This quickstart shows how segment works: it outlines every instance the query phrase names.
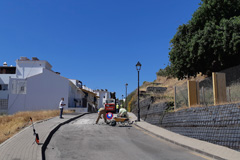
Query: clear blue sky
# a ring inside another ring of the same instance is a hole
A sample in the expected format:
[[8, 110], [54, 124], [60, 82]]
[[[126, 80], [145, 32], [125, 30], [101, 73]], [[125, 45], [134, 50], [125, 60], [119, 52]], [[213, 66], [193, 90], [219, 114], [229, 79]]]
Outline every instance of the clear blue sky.
[[161, 68], [165, 68], [164, 64], [168, 64], [168, 54], [170, 45], [170, 41], [176, 33], [178, 26], [188, 22], [191, 18], [193, 13], [199, 6], [200, 0], [95, 0], [10, 0], [12, 1], [2, 0], [0, 4], [0, 66], [5, 61], [10, 65], [15, 65], [15, 60], [23, 56], [30, 57], [37, 57], [42, 60], [46, 60], [53, 66], [53, 70], [61, 73], [61, 75], [68, 78], [81, 80], [83, 84], [93, 89], [106, 89], [117, 92], [117, 97], [121, 98], [122, 93], [125, 97], [125, 83], [128, 83], [128, 94], [137, 88], [137, 73], [135, 65], [139, 60], [143, 66], [140, 72], [140, 85], [145, 81], [154, 81], [156, 78], [156, 72]]

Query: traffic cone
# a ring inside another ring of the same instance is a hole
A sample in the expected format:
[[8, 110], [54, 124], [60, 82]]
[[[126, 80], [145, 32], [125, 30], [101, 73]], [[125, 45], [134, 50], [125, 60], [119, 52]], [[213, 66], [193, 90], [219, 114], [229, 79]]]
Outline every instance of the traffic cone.
[[39, 144], [39, 137], [37, 132], [36, 135], [36, 143]]

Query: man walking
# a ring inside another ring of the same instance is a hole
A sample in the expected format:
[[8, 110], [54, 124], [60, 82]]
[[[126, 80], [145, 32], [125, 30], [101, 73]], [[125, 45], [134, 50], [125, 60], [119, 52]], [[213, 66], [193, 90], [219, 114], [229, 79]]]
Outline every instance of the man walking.
[[64, 118], [62, 117], [63, 111], [63, 109], [66, 104], [64, 102], [64, 98], [61, 98], [61, 100], [59, 104], [60, 114], [60, 118]]

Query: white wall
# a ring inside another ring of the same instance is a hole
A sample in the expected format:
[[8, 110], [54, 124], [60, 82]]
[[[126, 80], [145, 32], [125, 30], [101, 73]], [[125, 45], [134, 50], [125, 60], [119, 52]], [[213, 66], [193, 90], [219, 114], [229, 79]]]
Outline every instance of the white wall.
[[[75, 84], [74, 85], [70, 79], [69, 84], [69, 93], [68, 97], [69, 103], [68, 101], [69, 107], [80, 107], [82, 106], [82, 102], [82, 98], [84, 98], [85, 94], [78, 88], [77, 87]], [[75, 106], [75, 102], [74, 99], [79, 100], [81, 101], [81, 103], [77, 106]]]
[[[0, 74], [0, 84], [9, 84], [9, 80], [10, 78], [14, 78], [17, 76], [14, 74]], [[0, 90], [0, 99], [8, 99], [8, 90]]]
[[32, 76], [38, 74], [42, 73], [43, 69], [51, 70], [52, 66], [46, 61], [41, 60], [39, 61], [30, 61], [32, 60], [26, 61], [21, 61], [17, 60], [16, 63], [16, 77], [19, 78], [24, 78]]
[[107, 91], [103, 91], [99, 90], [100, 91], [95, 91], [99, 97], [98, 104], [98, 108], [104, 108], [104, 105], [106, 101], [106, 99], [109, 99], [110, 95], [111, 94]]
[[16, 78], [16, 74], [0, 74], [0, 84], [9, 84], [9, 78]]
[[[30, 77], [26, 79], [26, 94], [12, 94], [12, 89], [10, 86], [9, 93], [8, 114], [12, 114], [19, 111], [35, 110], [39, 110], [58, 109], [59, 104], [61, 97], [64, 97], [66, 105], [68, 102], [69, 80], [46, 69], [43, 69], [43, 73]], [[11, 79], [10, 82], [11, 85], [11, 82], [16, 79]], [[69, 106], [65, 106], [66, 109]], [[22, 79], [18, 79], [16, 80], [20, 80]]]
[[8, 99], [8, 90], [0, 90], [0, 99]]

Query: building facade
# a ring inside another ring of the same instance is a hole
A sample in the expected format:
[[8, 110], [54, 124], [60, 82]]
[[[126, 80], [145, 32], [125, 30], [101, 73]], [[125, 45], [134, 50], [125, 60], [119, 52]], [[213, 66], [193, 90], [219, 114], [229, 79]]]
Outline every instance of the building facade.
[[105, 106], [106, 100], [110, 98], [110, 91], [109, 93], [107, 89], [103, 90], [104, 89], [98, 89], [93, 91], [97, 94], [98, 98], [99, 96], [98, 103], [98, 108], [97, 106], [98, 110], [100, 108], [104, 108]]
[[3, 66], [0, 66], [0, 113], [7, 113], [8, 109], [8, 104], [9, 90], [8, 92], [9, 84], [9, 79], [11, 78], [15, 78], [16, 76], [16, 67], [10, 66], [9, 67], [5, 61], [3, 64]]
[[[66, 104], [65, 109], [72, 108], [79, 112], [76, 108], [84, 108], [84, 99], [87, 97], [83, 90], [81, 81], [77, 80], [68, 79], [62, 76], [58, 72], [54, 72], [51, 65], [46, 61], [40, 60], [35, 57], [30, 60], [25, 57], [21, 57], [16, 63], [15, 72], [11, 72], [12, 74], [5, 73], [0, 75], [0, 83], [3, 88], [8, 88], [7, 91], [0, 93], [1, 98], [7, 100], [8, 104], [7, 110], [8, 114], [13, 114], [20, 111], [25, 111], [48, 110], [53, 110], [58, 109], [60, 100], [62, 98], [64, 98]], [[81, 111], [87, 111], [87, 109]]]

